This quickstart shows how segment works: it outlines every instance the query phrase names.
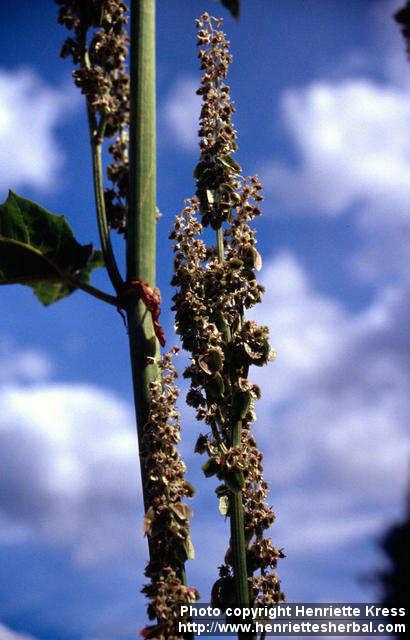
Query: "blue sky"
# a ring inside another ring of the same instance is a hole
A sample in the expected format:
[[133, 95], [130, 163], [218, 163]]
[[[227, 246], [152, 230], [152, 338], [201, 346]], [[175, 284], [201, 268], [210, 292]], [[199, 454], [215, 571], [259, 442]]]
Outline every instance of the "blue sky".
[[[264, 389], [255, 430], [265, 456], [266, 472], [277, 517], [271, 536], [288, 554], [278, 567], [289, 601], [362, 601], [375, 599], [376, 591], [368, 580], [384, 562], [376, 547], [379, 533], [403, 512], [409, 443], [409, 273], [410, 73], [398, 29], [390, 17], [399, 3], [388, 0], [244, 0], [241, 22], [237, 23], [213, 0], [161, 0], [158, 6], [158, 202], [160, 210], [158, 279], [164, 298], [164, 325], [171, 345], [173, 321], [170, 311], [172, 256], [167, 238], [174, 216], [194, 190], [192, 171], [197, 155], [195, 135], [198, 101], [193, 90], [198, 81], [193, 19], [204, 10], [223, 16], [235, 58], [229, 80], [237, 107], [238, 157], [246, 173], [259, 172], [266, 187], [265, 216], [258, 222], [259, 246], [265, 262], [260, 276], [268, 289], [263, 304], [253, 315], [268, 326], [279, 358], [269, 369], [252, 374]], [[0, 499], [0, 640], [130, 640], [144, 624], [144, 606], [140, 591], [145, 554], [126, 334], [116, 311], [78, 292], [48, 309], [42, 308], [24, 286], [1, 289], [0, 344], [0, 449], [2, 476]], [[0, 197], [5, 199], [8, 187], [69, 218], [79, 241], [98, 243], [90, 183], [90, 162], [83, 101], [71, 84], [69, 63], [57, 57], [66, 32], [56, 24], [56, 9], [51, 1], [0, 3]], [[201, 479], [201, 458], [191, 452], [200, 427], [180, 400], [183, 422], [182, 451], [189, 464], [189, 476], [195, 485], [193, 539], [198, 558], [188, 566], [190, 582], [199, 586], [204, 602], [226, 548], [227, 525], [217, 512], [212, 481]], [[100, 287], [109, 288], [101, 272], [94, 277]]]

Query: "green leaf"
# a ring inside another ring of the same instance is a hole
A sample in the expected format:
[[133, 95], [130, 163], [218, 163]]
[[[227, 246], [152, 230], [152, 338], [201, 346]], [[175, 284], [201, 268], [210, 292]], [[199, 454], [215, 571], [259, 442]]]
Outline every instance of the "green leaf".
[[233, 17], [238, 18], [239, 18], [240, 10], [240, 4], [239, 0], [221, 0], [222, 5], [226, 7], [231, 13]]
[[[51, 282], [44, 281], [31, 285], [34, 292], [37, 297], [45, 306], [64, 298], [77, 289], [77, 288], [74, 284], [63, 281]], [[104, 262], [102, 254], [100, 250], [94, 250], [86, 267], [80, 270], [76, 275], [76, 279], [80, 280], [82, 283], [89, 284], [91, 271], [96, 268], [101, 268], [104, 266]]]
[[47, 305], [65, 297], [78, 287], [67, 279], [74, 277], [87, 285], [90, 280], [90, 274], [93, 269], [103, 266], [102, 252], [93, 251], [92, 245], [81, 245], [75, 239], [71, 229], [64, 217], [54, 215], [39, 205], [17, 195], [10, 191], [7, 199], [0, 207], [0, 284], [10, 284], [17, 283], [31, 286], [36, 296], [43, 304]]

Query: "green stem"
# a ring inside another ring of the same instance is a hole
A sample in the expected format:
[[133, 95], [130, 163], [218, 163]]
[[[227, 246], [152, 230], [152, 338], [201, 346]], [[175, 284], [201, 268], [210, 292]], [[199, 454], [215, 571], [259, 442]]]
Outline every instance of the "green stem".
[[[242, 491], [235, 491], [230, 494], [229, 512], [230, 516], [231, 539], [236, 593], [236, 605], [243, 607], [249, 607], [249, 595], [248, 576], [246, 558], [246, 544], [244, 526], [244, 516]], [[233, 425], [232, 432], [232, 447], [240, 446], [241, 440], [241, 433], [242, 423], [239, 421]]]
[[[106, 268], [112, 284], [118, 294], [123, 287], [124, 283], [118, 268], [111, 241], [109, 227], [107, 219], [104, 195], [103, 173], [101, 156], [106, 124], [105, 118], [101, 115], [98, 122], [94, 107], [90, 103], [88, 97], [86, 102], [88, 121], [90, 142], [92, 154], [92, 166], [94, 191], [98, 228], [103, 256]], [[91, 69], [91, 65], [87, 48], [87, 32], [85, 29], [82, 34], [82, 66], [87, 69]]]
[[[130, 57], [131, 79], [131, 114], [129, 138], [130, 199], [127, 226], [127, 280], [137, 279], [146, 281], [151, 287], [155, 286], [156, 264], [156, 112], [155, 89], [155, 0], [131, 0], [131, 48]], [[157, 365], [149, 358], [157, 359], [159, 354], [159, 344], [154, 332], [151, 317], [142, 302], [135, 298], [130, 300], [127, 307], [128, 327], [135, 407], [138, 437], [141, 449], [150, 408], [150, 383], [158, 378], [159, 372]], [[150, 503], [147, 487], [147, 477], [143, 450], [140, 450], [140, 460], [144, 506], [147, 512]]]
[[[223, 228], [218, 228], [216, 233], [217, 243], [217, 248], [218, 258], [219, 262], [223, 262], [225, 256], [224, 255]], [[231, 330], [228, 324], [224, 320], [221, 327], [226, 343], [229, 343], [231, 339]]]
[[224, 249], [223, 234], [223, 230], [221, 226], [217, 231], [217, 242], [218, 258], [221, 263], [224, 259]]
[[111, 295], [104, 292], [97, 288], [85, 283], [73, 276], [65, 275], [64, 280], [69, 283], [82, 290], [92, 296], [116, 307], [120, 306], [119, 305], [119, 301], [117, 297]]
[[[155, 63], [155, 0], [132, 0], [131, 5], [130, 94], [131, 110], [129, 136], [129, 159], [130, 187], [129, 210], [127, 222], [127, 280], [144, 280], [154, 289], [156, 276], [156, 224], [157, 220], [156, 197], [156, 104]], [[127, 307], [128, 328], [137, 429], [139, 442], [143, 443], [145, 427], [149, 416], [151, 398], [150, 383], [159, 379], [160, 373], [156, 361], [159, 356], [159, 344], [153, 329], [152, 319], [144, 304], [136, 299], [131, 299]], [[140, 450], [140, 462], [144, 507], [146, 512], [151, 504], [148, 489], [148, 479], [143, 450]], [[186, 584], [184, 564], [182, 562], [179, 573], [182, 582]], [[153, 556], [151, 542], [148, 536], [149, 555]]]
[[73, 276], [61, 272], [61, 276], [45, 280], [44, 276], [30, 277], [12, 278], [0, 281], [0, 285], [21, 284], [32, 284], [42, 282], [54, 282], [58, 283], [62, 281], [72, 285], [76, 288], [80, 289], [92, 296], [116, 307], [119, 307], [119, 299], [116, 297], [106, 293], [90, 285], [85, 283]]
[[116, 262], [110, 237], [110, 232], [107, 219], [104, 195], [103, 177], [101, 156], [102, 150], [102, 145], [101, 138], [99, 133], [97, 138], [91, 140], [94, 193], [96, 205], [98, 227], [102, 251], [106, 268], [113, 286], [116, 291], [119, 293], [124, 284]]
[[[244, 525], [244, 515], [242, 491], [230, 492], [229, 505], [229, 511], [231, 535], [231, 545], [233, 557], [233, 561], [236, 595], [236, 605], [244, 607], [248, 607], [250, 602], [249, 597], [248, 576], [246, 558], [246, 545]], [[231, 434], [231, 447], [241, 446], [241, 436], [242, 422], [238, 421], [232, 425]], [[224, 259], [223, 230], [221, 226], [217, 231], [217, 242], [218, 258], [221, 263]], [[226, 327], [225, 334], [227, 340], [231, 340], [231, 332], [229, 327]], [[239, 637], [247, 637], [240, 634]]]

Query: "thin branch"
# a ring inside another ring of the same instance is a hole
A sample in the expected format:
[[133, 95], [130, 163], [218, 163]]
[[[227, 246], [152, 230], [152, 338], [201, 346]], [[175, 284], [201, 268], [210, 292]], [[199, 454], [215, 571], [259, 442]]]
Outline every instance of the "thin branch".
[[101, 244], [101, 248], [109, 277], [116, 291], [120, 292], [123, 287], [124, 283], [118, 268], [115, 257], [110, 237], [110, 233], [106, 213], [101, 158], [102, 146], [101, 142], [93, 140], [91, 131], [90, 130], [92, 155], [93, 178], [98, 227]]
[[118, 298], [88, 284], [83, 282], [75, 277], [68, 274], [62, 274], [53, 278], [47, 278], [43, 276], [39, 276], [15, 278], [0, 281], [0, 286], [16, 284], [27, 285], [43, 282], [58, 283], [64, 282], [82, 290], [92, 296], [113, 306], [118, 307], [119, 305], [119, 300]]
[[[101, 116], [99, 121], [97, 121], [96, 113], [87, 95], [86, 101], [92, 159], [93, 182], [98, 228], [102, 251], [106, 268], [112, 284], [117, 293], [123, 288], [124, 282], [119, 271], [112, 246], [109, 227], [106, 213], [101, 155], [106, 123], [105, 119]], [[82, 46], [83, 50], [82, 59], [82, 66], [88, 70], [91, 66], [87, 49], [86, 36], [86, 32], [84, 32]]]
[[63, 278], [67, 283], [71, 284], [77, 288], [82, 290], [92, 296], [113, 306], [118, 307], [119, 305], [119, 300], [118, 298], [107, 293], [74, 277], [74, 276], [67, 275]]

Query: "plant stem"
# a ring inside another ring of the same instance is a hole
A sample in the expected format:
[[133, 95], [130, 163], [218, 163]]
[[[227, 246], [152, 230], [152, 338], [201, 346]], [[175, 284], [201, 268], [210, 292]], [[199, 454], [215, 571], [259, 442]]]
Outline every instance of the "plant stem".
[[93, 176], [94, 190], [97, 214], [97, 220], [102, 252], [108, 273], [113, 286], [118, 293], [121, 289], [124, 283], [117, 266], [110, 237], [110, 232], [106, 215], [101, 157], [102, 149], [102, 144], [101, 139], [98, 135], [98, 139], [91, 139]]
[[[155, 62], [155, 0], [131, 0], [130, 90], [129, 170], [130, 182], [129, 212], [127, 222], [127, 281], [142, 280], [148, 283], [151, 288], [155, 288], [156, 270], [156, 226], [157, 220], [156, 197], [156, 103]], [[147, 488], [148, 480], [143, 447], [145, 426], [148, 420], [151, 400], [150, 383], [160, 378], [160, 372], [156, 362], [159, 355], [159, 343], [154, 331], [151, 317], [143, 303], [135, 298], [130, 300], [127, 309], [127, 316], [137, 429], [140, 446], [140, 465], [144, 506], [146, 512], [150, 505], [150, 496]], [[185, 564], [181, 563], [179, 574], [181, 581], [186, 584]], [[151, 542], [148, 535], [148, 544], [151, 557]]]
[[[127, 232], [127, 281], [134, 279], [146, 281], [153, 289], [155, 285], [156, 267], [156, 112], [155, 89], [155, 0], [131, 0], [131, 45], [130, 58], [131, 80], [131, 113], [129, 143], [130, 193]], [[154, 332], [151, 317], [142, 302], [135, 298], [130, 300], [127, 306], [128, 328], [138, 437], [141, 449], [144, 438], [144, 430], [148, 419], [150, 406], [150, 383], [158, 378], [159, 374], [158, 366], [148, 358], [157, 358], [159, 354], [159, 344]], [[140, 449], [140, 459], [143, 495], [145, 510], [149, 508], [144, 452]]]
[[[242, 491], [235, 491], [230, 494], [229, 510], [230, 516], [231, 539], [234, 571], [236, 593], [237, 605], [244, 607], [249, 607], [249, 597], [248, 576], [246, 558], [246, 546], [244, 526], [244, 515]], [[242, 423], [239, 421], [233, 425], [232, 432], [232, 447], [240, 446], [241, 442], [241, 431]]]
[[89, 284], [85, 283], [73, 276], [65, 275], [64, 279], [67, 283], [71, 284], [87, 293], [92, 296], [116, 307], [120, 306], [118, 298], [107, 293]]
[[82, 290], [94, 297], [116, 307], [119, 307], [119, 299], [101, 290], [83, 282], [75, 277], [61, 272], [61, 276], [56, 277], [55, 279], [51, 278], [45, 280], [45, 278], [41, 276], [35, 277], [29, 277], [13, 278], [1, 281], [0, 285], [21, 284], [32, 284], [46, 281], [60, 283], [63, 281], [74, 286], [74, 287]]
[[[230, 492], [229, 501], [229, 511], [231, 535], [231, 545], [232, 549], [236, 596], [236, 605], [244, 607], [248, 607], [250, 602], [249, 597], [248, 576], [246, 558], [246, 544], [244, 526], [244, 517], [242, 491]], [[241, 446], [241, 435], [242, 421], [237, 421], [232, 425], [231, 432], [231, 447]], [[217, 231], [217, 240], [218, 258], [221, 263], [224, 259], [223, 231], [221, 226]], [[229, 326], [227, 327], [225, 333], [227, 339], [231, 338]], [[240, 637], [247, 637], [241, 635], [240, 633]]]
[[223, 231], [221, 226], [217, 231], [217, 242], [218, 258], [221, 263], [224, 259], [224, 250], [223, 235]]
[[[106, 125], [105, 119], [101, 116], [98, 122], [94, 108], [87, 97], [86, 101], [90, 141], [92, 156], [92, 166], [94, 191], [98, 228], [103, 256], [106, 268], [112, 284], [118, 294], [121, 290], [124, 283], [118, 268], [111, 241], [109, 227], [107, 219], [104, 194], [103, 174], [101, 157], [102, 151], [102, 147]], [[87, 33], [85, 29], [82, 35], [82, 66], [87, 69], [91, 68], [86, 42]]]

